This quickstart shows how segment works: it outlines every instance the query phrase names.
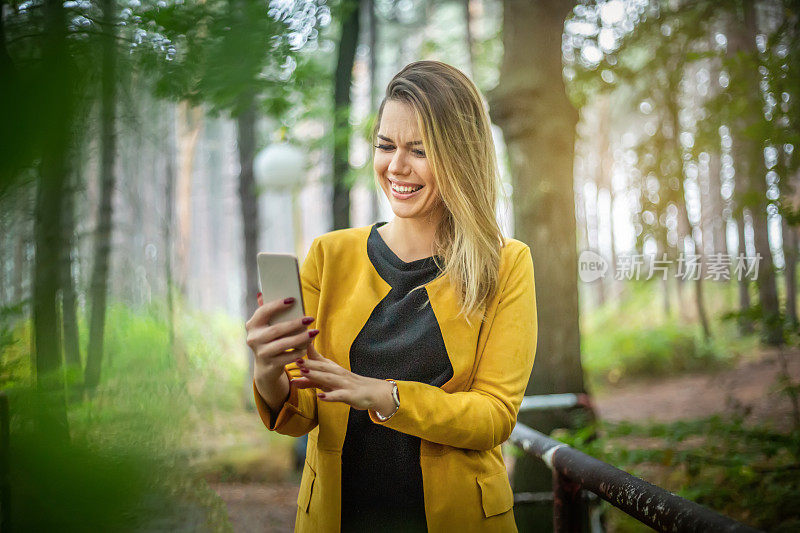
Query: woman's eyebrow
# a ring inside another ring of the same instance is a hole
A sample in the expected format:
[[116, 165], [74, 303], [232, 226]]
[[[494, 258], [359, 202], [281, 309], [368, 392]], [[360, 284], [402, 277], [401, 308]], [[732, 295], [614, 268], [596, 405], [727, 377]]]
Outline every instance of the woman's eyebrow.
[[[377, 137], [390, 143], [395, 144], [393, 140], [378, 133]], [[421, 140], [416, 140], [418, 141], [413, 141], [406, 143], [406, 144], [410, 146], [413, 145], [419, 145], [423, 144]]]

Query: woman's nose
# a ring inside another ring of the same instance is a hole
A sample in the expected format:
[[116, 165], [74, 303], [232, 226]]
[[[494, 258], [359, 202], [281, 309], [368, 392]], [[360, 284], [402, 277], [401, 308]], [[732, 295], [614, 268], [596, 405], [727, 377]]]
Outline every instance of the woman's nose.
[[404, 175], [408, 173], [409, 168], [406, 157], [400, 150], [395, 150], [392, 159], [388, 168], [388, 171], [393, 174]]

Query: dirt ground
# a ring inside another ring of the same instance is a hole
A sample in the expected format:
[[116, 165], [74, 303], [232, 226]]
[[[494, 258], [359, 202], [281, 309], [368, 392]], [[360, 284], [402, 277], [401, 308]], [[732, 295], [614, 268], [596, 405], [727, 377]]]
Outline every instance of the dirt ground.
[[[760, 356], [740, 363], [734, 368], [715, 373], [686, 375], [637, 382], [622, 387], [606, 390], [593, 398], [599, 418], [611, 421], [662, 422], [701, 418], [717, 413], [743, 412], [748, 414], [748, 420], [757, 421], [769, 420], [778, 427], [787, 428], [793, 423], [792, 405], [788, 397], [776, 391], [776, 381], [782, 368], [779, 352], [774, 349], [763, 349]], [[800, 380], [800, 350], [784, 350], [789, 375], [796, 384]]]
[[[789, 399], [775, 391], [776, 379], [782, 370], [778, 351], [764, 349], [758, 357], [742, 362], [734, 368], [711, 374], [685, 375], [637, 382], [604, 391], [592, 399], [600, 418], [612, 421], [657, 421], [670, 422], [682, 419], [696, 419], [715, 413], [745, 412], [751, 420], [770, 420], [779, 427], [789, 427], [793, 422], [793, 412]], [[293, 529], [299, 487], [296, 481], [270, 484], [216, 483], [210, 484], [227, 504], [233, 528], [236, 533], [265, 532], [287, 532]], [[800, 381], [800, 350], [785, 351], [789, 374], [795, 383]]]
[[209, 484], [220, 496], [226, 503], [233, 530], [237, 533], [271, 532], [291, 532], [294, 528], [295, 517], [299, 484], [295, 483], [285, 482], [281, 483], [272, 483], [268, 485], [251, 483], [213, 483]]

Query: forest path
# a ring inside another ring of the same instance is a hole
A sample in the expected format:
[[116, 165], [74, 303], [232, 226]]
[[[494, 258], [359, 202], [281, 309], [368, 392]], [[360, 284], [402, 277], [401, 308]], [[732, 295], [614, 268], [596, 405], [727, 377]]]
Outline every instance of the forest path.
[[[712, 373], [688, 374], [637, 381], [618, 387], [606, 389], [592, 398], [600, 418], [608, 421], [655, 422], [667, 422], [703, 418], [713, 414], [741, 412], [747, 413], [747, 422], [770, 420], [779, 428], [788, 429], [792, 423], [792, 407], [788, 396], [777, 391], [777, 381], [782, 369], [779, 351], [773, 348], [762, 348], [759, 353], [739, 362], [735, 367]], [[794, 383], [800, 382], [800, 350], [794, 348], [784, 350], [788, 371]]]

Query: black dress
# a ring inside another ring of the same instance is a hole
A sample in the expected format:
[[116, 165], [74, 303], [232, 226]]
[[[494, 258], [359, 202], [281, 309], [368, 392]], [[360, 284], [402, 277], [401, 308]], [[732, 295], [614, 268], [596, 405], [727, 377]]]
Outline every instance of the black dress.
[[[376, 230], [387, 222], [373, 224], [367, 243], [368, 257], [378, 273], [392, 288], [387, 296], [379, 302], [352, 344], [349, 357], [352, 373], [374, 378], [416, 381], [440, 387], [454, 375], [436, 317], [430, 305], [425, 287], [409, 293], [415, 287], [433, 280], [440, 271], [431, 257], [406, 263], [394, 254]], [[372, 422], [367, 411], [350, 408], [342, 455], [342, 532], [400, 531], [404, 532], [427, 531], [420, 460], [420, 439]]]

